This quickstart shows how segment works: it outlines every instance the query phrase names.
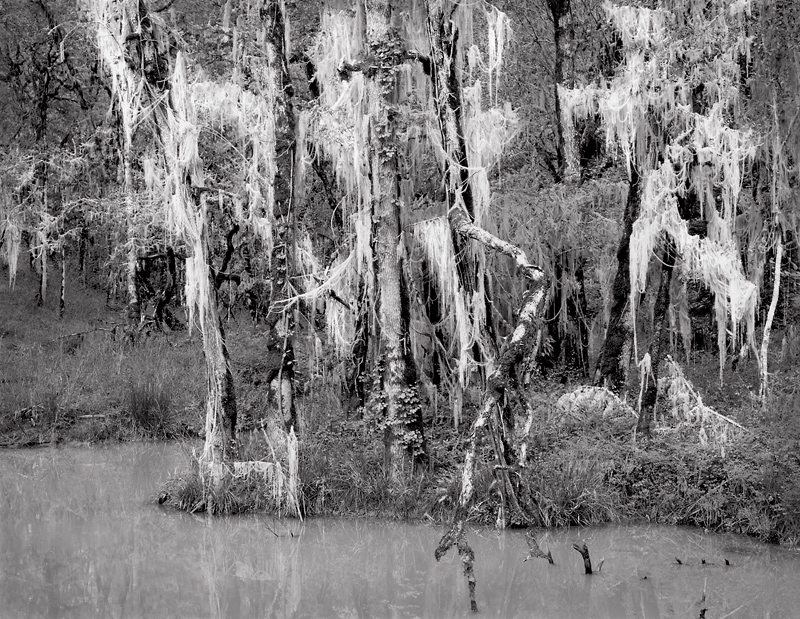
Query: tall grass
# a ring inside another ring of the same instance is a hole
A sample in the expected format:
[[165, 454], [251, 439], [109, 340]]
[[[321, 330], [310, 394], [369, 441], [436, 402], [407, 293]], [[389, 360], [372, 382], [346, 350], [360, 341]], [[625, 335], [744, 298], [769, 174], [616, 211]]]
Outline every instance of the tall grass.
[[55, 340], [15, 346], [12, 354], [0, 358], [0, 433], [29, 436], [33, 428], [53, 430], [57, 424], [59, 432], [81, 421], [90, 422], [91, 427], [83, 427], [75, 438], [88, 439], [109, 437], [132, 438], [139, 436], [158, 438], [173, 436], [192, 426], [200, 427], [200, 403], [203, 397], [204, 382], [195, 378], [203, 372], [201, 352], [198, 347], [189, 342], [174, 347], [159, 335], [131, 347], [115, 342], [107, 332], [99, 332], [84, 337], [80, 346], [64, 351]]
[[172, 409], [172, 396], [168, 388], [155, 377], [133, 379], [129, 385], [127, 406], [133, 426], [146, 435], [161, 438], [167, 438], [175, 433], [175, 416]]
[[266, 432], [254, 433], [247, 437], [240, 450], [240, 460], [235, 462], [219, 487], [213, 486], [207, 471], [196, 456], [192, 458], [189, 470], [172, 477], [166, 483], [158, 500], [162, 503], [167, 502], [176, 508], [191, 512], [208, 511], [215, 514], [227, 514], [265, 512], [279, 516], [303, 517], [305, 501], [298, 475], [297, 458], [297, 439], [293, 432], [287, 433], [277, 429], [271, 436]]
[[594, 451], [586, 444], [572, 447], [527, 469], [522, 481], [528, 492], [528, 510], [537, 520], [537, 525], [545, 527], [583, 526], [613, 521], [620, 518], [614, 507], [618, 502], [613, 492], [604, 482], [609, 465], [600, 454]]

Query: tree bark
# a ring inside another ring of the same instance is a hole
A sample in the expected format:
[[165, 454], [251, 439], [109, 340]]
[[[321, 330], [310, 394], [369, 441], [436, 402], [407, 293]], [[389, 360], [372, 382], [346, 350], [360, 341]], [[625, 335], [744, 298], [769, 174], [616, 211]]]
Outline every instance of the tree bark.
[[637, 424], [637, 437], [649, 440], [657, 397], [658, 383], [660, 372], [660, 367], [669, 349], [669, 322], [668, 311], [670, 303], [670, 288], [676, 260], [676, 252], [674, 242], [670, 236], [665, 234], [660, 281], [654, 309], [654, 328], [649, 350], [651, 369], [650, 376], [646, 378], [647, 382], [643, 396]]
[[432, 385], [438, 387], [442, 381], [443, 367], [445, 362], [442, 356], [442, 351], [447, 349], [440, 324], [442, 320], [442, 313], [439, 292], [431, 266], [426, 258], [421, 260], [423, 302], [428, 321], [433, 326], [430, 334], [431, 342], [431, 347], [428, 357], [430, 361], [430, 374], [429, 378]]
[[47, 284], [48, 253], [47, 244], [47, 239], [45, 234], [40, 231], [38, 232], [39, 242], [41, 243], [40, 258], [39, 280], [39, 284], [37, 296], [37, 306], [43, 306], [46, 300]]
[[204, 305], [198, 309], [201, 316], [201, 324], [207, 381], [205, 443], [201, 461], [210, 469], [212, 488], [219, 492], [230, 473], [230, 467], [237, 454], [236, 431], [237, 411], [233, 378], [223, 325], [218, 310], [216, 276], [211, 266], [205, 201], [207, 196], [204, 192], [200, 198], [200, 215], [202, 223], [201, 240], [193, 248], [201, 254], [194, 256], [195, 268], [204, 267], [208, 281], [208, 294], [198, 301]]
[[175, 324], [174, 319], [168, 313], [169, 311], [167, 307], [173, 296], [175, 287], [176, 277], [176, 264], [174, 250], [168, 246], [166, 256], [167, 266], [164, 286], [157, 295], [155, 301], [154, 319], [157, 327], [163, 330], [165, 322], [169, 328], [174, 328]]
[[560, 98], [558, 90], [563, 81], [563, 60], [564, 56], [562, 46], [563, 28], [561, 24], [561, 19], [569, 9], [570, 0], [547, 0], [548, 7], [553, 23], [554, 64], [553, 79], [553, 87], [555, 114], [556, 142], [556, 168], [559, 176], [555, 179], [557, 183], [563, 180], [567, 171], [568, 163], [566, 153], [564, 130], [562, 123]]
[[136, 231], [134, 222], [136, 213], [136, 205], [134, 194], [132, 165], [131, 161], [132, 155], [132, 135], [127, 135], [129, 130], [125, 129], [124, 146], [121, 154], [124, 170], [124, 178], [123, 189], [125, 196], [126, 228], [127, 233], [126, 250], [126, 283], [127, 303], [126, 316], [128, 323], [128, 327], [132, 329], [138, 325], [141, 319], [141, 309], [137, 286], [137, 271], [138, 259], [136, 247]]
[[66, 272], [66, 255], [65, 242], [62, 238], [60, 250], [61, 268], [59, 300], [59, 319], [63, 318], [65, 307]]
[[[453, 171], [448, 168], [448, 220], [455, 235], [476, 241], [486, 248], [501, 252], [512, 258], [529, 284], [519, 315], [518, 326], [501, 351], [496, 368], [487, 381], [487, 391], [477, 416], [471, 427], [462, 475], [460, 494], [451, 526], [441, 539], [435, 551], [437, 562], [455, 544], [468, 582], [471, 611], [478, 612], [475, 596], [474, 553], [466, 540], [465, 527], [473, 495], [478, 442], [481, 432], [488, 430], [494, 444], [500, 486], [503, 499], [498, 520], [504, 526], [507, 501], [521, 514], [516, 497], [514, 483], [507, 472], [518, 463], [513, 434], [513, 417], [506, 402], [507, 390], [516, 388], [516, 371], [519, 364], [532, 350], [541, 327], [540, 319], [545, 296], [545, 278], [543, 272], [531, 264], [522, 250], [492, 235], [475, 224], [462, 194], [463, 186], [455, 181]], [[428, 26], [431, 43], [430, 74], [444, 151], [451, 154], [462, 152], [459, 140], [460, 84], [454, 79], [455, 45], [458, 35], [453, 22], [440, 5], [428, 15]]]
[[355, 334], [352, 348], [353, 368], [349, 383], [350, 396], [356, 396], [359, 407], [365, 407], [367, 398], [366, 385], [368, 366], [369, 336], [369, 303], [366, 284], [362, 279], [359, 283], [357, 302], [358, 314], [355, 321]]
[[762, 408], [766, 409], [769, 394], [768, 355], [769, 342], [771, 333], [772, 325], [780, 294], [781, 266], [784, 248], [782, 240], [779, 234], [777, 243], [775, 259], [774, 277], [772, 297], [764, 325], [761, 348], [760, 359], [760, 396]]
[[390, 69], [405, 62], [404, 45], [398, 40], [395, 22], [401, 17], [388, 0], [367, 0], [365, 4], [367, 53], [376, 59], [379, 69], [366, 77], [370, 124], [370, 171], [372, 182], [372, 197], [376, 231], [374, 242], [377, 263], [378, 313], [381, 326], [379, 344], [381, 356], [380, 387], [384, 416], [385, 467], [392, 482], [401, 484], [413, 471], [414, 465], [423, 455], [425, 450], [421, 408], [413, 360], [410, 356], [409, 324], [410, 320], [407, 285], [403, 272], [405, 256], [401, 226], [402, 202], [398, 185], [397, 122], [401, 113], [396, 99], [395, 72]]
[[623, 227], [617, 251], [617, 270], [612, 289], [611, 311], [604, 341], [597, 362], [593, 385], [606, 387], [617, 393], [624, 387], [627, 377], [629, 349], [631, 334], [629, 299], [630, 299], [630, 240], [634, 222], [638, 219], [641, 203], [641, 179], [635, 166], [631, 165], [631, 174], [627, 199], [624, 214]]
[[[459, 3], [454, 1], [450, 15], [446, 14], [443, 7], [436, 8], [428, 17], [428, 27], [431, 44], [431, 57], [430, 76], [445, 156], [443, 173], [447, 190], [447, 204], [449, 210], [461, 204], [468, 220], [479, 225], [470, 179], [471, 174], [464, 128], [465, 107], [462, 98], [462, 87], [457, 66], [459, 33], [455, 23], [451, 18]], [[457, 294], [462, 294], [468, 301], [484, 280], [485, 261], [476, 258], [474, 248], [457, 234], [453, 234], [452, 240], [456, 258], [460, 288]], [[487, 324], [479, 325], [480, 332], [490, 344], [496, 347], [496, 342], [491, 339], [492, 331], [490, 327], [491, 313], [487, 312]], [[477, 363], [483, 362], [483, 345], [476, 341], [470, 353]]]
[[85, 223], [80, 228], [78, 259], [78, 265], [81, 281], [85, 287], [87, 283], [87, 254], [89, 250], [88, 246], [89, 244], [89, 230]]
[[[468, 584], [472, 612], [478, 612], [475, 596], [474, 554], [466, 539], [465, 526], [474, 492], [477, 451], [480, 434], [486, 429], [494, 433], [502, 432], [492, 414], [496, 406], [503, 410], [502, 403], [508, 389], [514, 387], [516, 368], [532, 350], [540, 327], [539, 323], [545, 296], [545, 278], [543, 272], [531, 264], [522, 250], [467, 222], [465, 216], [455, 218], [457, 232], [482, 243], [487, 247], [503, 253], [513, 258], [518, 267], [529, 283], [529, 288], [524, 298], [517, 327], [501, 352], [497, 368], [488, 379], [489, 386], [478, 415], [472, 425], [462, 473], [461, 488], [452, 523], [449, 529], [441, 539], [435, 551], [435, 557], [438, 562], [454, 544], [457, 548]], [[504, 459], [500, 465], [509, 468], [515, 464], [516, 460]], [[512, 490], [504, 480], [503, 485], [511, 491], [507, 496], [512, 501], [517, 502]]]
[[274, 187], [273, 226], [273, 247], [271, 259], [271, 288], [270, 311], [267, 322], [273, 332], [272, 337], [281, 343], [281, 361], [277, 376], [273, 382], [273, 387], [279, 416], [287, 432], [294, 428], [298, 432], [294, 392], [294, 310], [286, 301], [292, 296], [290, 280], [290, 257], [294, 250], [293, 226], [291, 221], [294, 216], [294, 166], [296, 154], [295, 123], [292, 95], [294, 90], [288, 68], [288, 52], [286, 45], [287, 18], [281, 0], [268, 0], [261, 13], [267, 35], [268, 50], [261, 62], [271, 59], [276, 83], [270, 86], [276, 94], [274, 109], [276, 120], [275, 152], [276, 173]]

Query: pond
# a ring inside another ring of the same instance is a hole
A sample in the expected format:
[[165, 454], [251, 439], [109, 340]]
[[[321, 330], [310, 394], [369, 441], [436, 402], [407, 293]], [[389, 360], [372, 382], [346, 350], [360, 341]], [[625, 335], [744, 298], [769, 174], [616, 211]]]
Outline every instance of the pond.
[[[176, 445], [129, 444], [102, 448], [63, 448], [0, 452], [0, 613], [3, 617], [104, 618], [215, 617], [231, 619], [242, 617], [470, 617], [466, 583], [453, 550], [437, 565], [432, 554], [443, 527], [356, 520], [279, 521], [265, 516], [216, 519], [162, 509], [153, 499], [166, 475], [187, 465], [188, 451]], [[568, 618], [699, 617], [704, 592], [707, 619], [726, 617], [800, 617], [799, 553], [737, 536], [705, 534], [699, 530], [665, 527], [615, 526], [541, 533], [539, 540], [553, 552], [554, 566], [540, 559], [523, 562], [528, 552], [523, 532], [476, 529], [469, 534], [476, 556], [477, 598], [482, 617]], [[585, 539], [596, 565], [604, 558], [601, 572], [585, 577], [580, 556], [571, 544]]]

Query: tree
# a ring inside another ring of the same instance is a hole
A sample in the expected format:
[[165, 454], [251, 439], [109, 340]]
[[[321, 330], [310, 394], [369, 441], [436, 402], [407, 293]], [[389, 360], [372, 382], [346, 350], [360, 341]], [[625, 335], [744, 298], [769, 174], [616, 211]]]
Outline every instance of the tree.
[[[380, 415], [385, 444], [385, 465], [390, 479], [396, 483], [406, 478], [425, 450], [415, 365], [409, 335], [411, 313], [407, 254], [402, 223], [407, 216], [411, 196], [401, 182], [402, 133], [409, 118], [403, 107], [410, 105], [413, 93], [403, 88], [400, 78], [408, 56], [402, 36], [402, 2], [359, 2], [349, 14], [328, 9], [323, 17], [322, 30], [315, 56], [317, 82], [322, 92], [318, 106], [307, 111], [303, 120], [311, 125], [309, 137], [333, 163], [340, 185], [348, 195], [345, 199], [354, 228], [353, 245], [345, 262], [352, 262], [359, 279], [350, 280], [362, 294], [349, 305], [358, 307], [358, 312], [347, 317], [362, 330], [357, 341], [341, 342], [347, 346], [358, 344], [360, 356], [373, 355], [374, 389], [368, 404]], [[322, 140], [329, 137], [330, 121], [342, 122], [352, 141], [343, 140], [322, 146]], [[339, 298], [350, 296], [336, 279], [329, 279], [325, 286], [340, 290]], [[337, 105], [341, 108], [340, 117], [333, 121]]]
[[127, 235], [125, 247], [126, 256], [127, 317], [132, 329], [141, 319], [141, 309], [137, 286], [138, 249], [137, 242], [140, 237], [136, 225], [138, 206], [134, 174], [134, 141], [143, 126], [157, 132], [159, 120], [153, 116], [162, 103], [167, 91], [171, 48], [173, 44], [164, 23], [149, 11], [145, 0], [91, 0], [87, 3], [96, 24], [97, 46], [104, 65], [111, 79], [111, 87], [119, 120], [120, 147], [119, 158], [122, 169], [122, 189], [124, 197]]
[[75, 19], [75, 3], [56, 0], [38, 0], [32, 1], [12, 1], [0, 19], [0, 35], [4, 41], [0, 49], [0, 83], [9, 88], [7, 93], [0, 92], [0, 107], [3, 111], [3, 128], [0, 132], [0, 143], [13, 143], [26, 146], [32, 142], [43, 143], [49, 140], [64, 147], [79, 144], [84, 137], [93, 130], [103, 100], [98, 100], [100, 86], [92, 56], [87, 49], [90, 45], [81, 31], [70, 30], [67, 24]]
[[271, 0], [264, 2], [244, 3], [239, 9], [244, 16], [240, 42], [243, 51], [236, 59], [242, 70], [242, 86], [273, 104], [274, 149], [272, 203], [268, 219], [271, 223], [270, 292], [269, 308], [266, 322], [270, 330], [269, 340], [274, 341], [281, 352], [277, 368], [272, 368], [267, 379], [271, 381], [282, 426], [288, 431], [297, 424], [294, 394], [294, 313], [290, 300], [293, 296], [290, 280], [290, 256], [295, 252], [292, 220], [295, 216], [296, 198], [294, 171], [297, 164], [296, 123], [292, 100], [294, 89], [289, 71], [289, 52], [287, 48], [288, 19], [281, 2]]

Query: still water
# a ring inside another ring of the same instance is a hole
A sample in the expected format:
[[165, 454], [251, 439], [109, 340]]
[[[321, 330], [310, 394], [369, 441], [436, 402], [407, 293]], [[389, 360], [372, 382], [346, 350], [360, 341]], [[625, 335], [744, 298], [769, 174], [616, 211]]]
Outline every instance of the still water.
[[[354, 520], [277, 521], [268, 517], [207, 518], [161, 509], [153, 499], [166, 475], [186, 465], [187, 455], [176, 445], [137, 444], [98, 448], [67, 448], [0, 452], [0, 617], [100, 618], [220, 617], [299, 618], [470, 617], [465, 581], [453, 551], [437, 565], [432, 552], [443, 531], [441, 527]], [[482, 617], [563, 619], [699, 617], [704, 592], [707, 619], [800, 617], [800, 554], [736, 536], [708, 535], [692, 529], [618, 526], [542, 533], [542, 545], [552, 550], [555, 566], [541, 560], [523, 561], [528, 552], [523, 532], [476, 530], [469, 536], [476, 554], [477, 597]], [[570, 546], [580, 538], [586, 541], [596, 564], [605, 559], [600, 574], [584, 576], [581, 557]]]

